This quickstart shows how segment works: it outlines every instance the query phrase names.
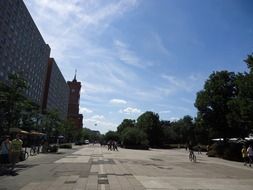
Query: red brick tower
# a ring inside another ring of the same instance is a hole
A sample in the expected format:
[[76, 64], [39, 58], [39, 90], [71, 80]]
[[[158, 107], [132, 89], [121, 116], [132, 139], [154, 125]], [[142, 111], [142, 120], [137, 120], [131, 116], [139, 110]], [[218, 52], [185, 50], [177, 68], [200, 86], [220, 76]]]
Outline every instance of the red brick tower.
[[79, 104], [80, 98], [81, 82], [77, 82], [76, 77], [76, 72], [74, 78], [72, 81], [68, 81], [67, 83], [69, 87], [70, 90], [68, 108], [68, 119], [72, 120], [74, 123], [77, 129], [78, 129], [82, 128], [83, 124], [82, 122], [83, 118], [83, 115], [81, 114], [79, 114]]

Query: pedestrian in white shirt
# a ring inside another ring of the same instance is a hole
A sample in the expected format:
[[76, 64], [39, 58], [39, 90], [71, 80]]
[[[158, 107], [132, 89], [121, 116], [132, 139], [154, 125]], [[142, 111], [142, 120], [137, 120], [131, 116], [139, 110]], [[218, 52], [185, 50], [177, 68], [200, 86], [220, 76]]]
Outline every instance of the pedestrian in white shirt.
[[253, 152], [252, 145], [249, 145], [248, 149], [247, 147], [247, 151], [249, 160], [249, 165], [251, 168], [251, 164], [253, 161]]

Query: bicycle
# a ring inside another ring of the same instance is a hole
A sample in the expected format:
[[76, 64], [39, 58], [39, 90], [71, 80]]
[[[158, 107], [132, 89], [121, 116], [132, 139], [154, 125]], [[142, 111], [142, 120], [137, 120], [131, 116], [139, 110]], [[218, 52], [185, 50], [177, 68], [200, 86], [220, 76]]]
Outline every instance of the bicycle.
[[36, 146], [31, 146], [30, 152], [30, 156], [34, 156], [38, 153], [37, 152]]
[[196, 157], [193, 150], [190, 150], [189, 155], [189, 160], [192, 162], [196, 162]]
[[20, 158], [21, 161], [23, 161], [27, 159], [28, 159], [29, 155], [27, 151], [26, 146], [25, 149], [21, 151]]

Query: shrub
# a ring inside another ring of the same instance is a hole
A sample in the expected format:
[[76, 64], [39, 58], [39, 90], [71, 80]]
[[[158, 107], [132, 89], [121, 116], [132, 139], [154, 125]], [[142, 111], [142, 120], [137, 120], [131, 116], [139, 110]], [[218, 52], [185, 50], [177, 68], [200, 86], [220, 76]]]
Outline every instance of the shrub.
[[229, 145], [225, 148], [223, 158], [226, 159], [236, 161], [242, 161], [241, 151], [242, 147], [242, 144], [234, 143], [229, 143], [231, 144], [227, 144]]
[[58, 152], [58, 148], [60, 148], [56, 145], [50, 145], [49, 148], [49, 152]]
[[148, 142], [146, 133], [145, 133], [141, 130], [137, 128], [127, 128], [123, 130], [122, 135], [122, 142], [123, 146], [127, 148], [142, 149], [148, 149]]
[[211, 146], [209, 151], [208, 154], [209, 157], [220, 157], [228, 160], [237, 161], [242, 161], [241, 152], [242, 144], [238, 143], [216, 143]]
[[206, 145], [197, 145], [198, 146], [195, 146], [193, 147], [194, 151], [199, 151], [199, 146], [200, 146], [200, 151], [202, 152], [206, 152], [207, 150]]
[[224, 152], [225, 148], [225, 144], [221, 142], [217, 142], [219, 143], [214, 143], [210, 148], [209, 153], [208, 151], [208, 156], [217, 157], [223, 157]]
[[59, 148], [72, 149], [72, 144], [71, 143], [68, 143], [64, 144], [60, 144]]

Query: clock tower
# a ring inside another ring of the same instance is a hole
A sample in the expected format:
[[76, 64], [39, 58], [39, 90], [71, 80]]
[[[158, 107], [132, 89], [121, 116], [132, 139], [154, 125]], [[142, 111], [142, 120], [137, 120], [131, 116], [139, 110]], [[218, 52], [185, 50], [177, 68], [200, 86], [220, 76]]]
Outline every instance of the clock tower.
[[77, 129], [81, 129], [83, 125], [82, 119], [83, 121], [83, 115], [81, 114], [79, 114], [79, 106], [80, 98], [81, 82], [78, 82], [76, 79], [76, 72], [74, 78], [72, 81], [68, 81], [67, 83], [69, 87], [70, 91], [69, 90], [70, 95], [69, 93], [68, 111], [68, 119], [70, 119], [74, 124], [76, 128]]

